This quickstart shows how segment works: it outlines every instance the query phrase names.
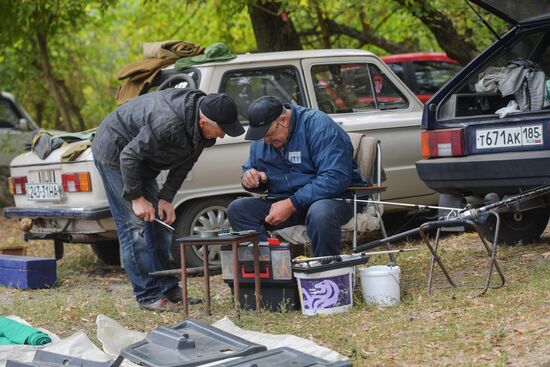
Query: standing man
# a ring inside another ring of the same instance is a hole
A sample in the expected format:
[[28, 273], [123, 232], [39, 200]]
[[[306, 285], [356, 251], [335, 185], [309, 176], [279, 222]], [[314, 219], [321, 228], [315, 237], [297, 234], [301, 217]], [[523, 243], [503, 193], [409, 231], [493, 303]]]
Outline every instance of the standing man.
[[245, 139], [255, 141], [251, 144], [249, 160], [243, 165], [242, 186], [247, 190], [253, 192], [267, 192], [267, 198], [243, 198], [233, 201], [228, 208], [228, 215], [232, 228], [236, 230], [255, 230], [261, 233], [261, 239], [265, 240], [267, 230], [279, 229], [305, 223], [312, 246], [313, 256], [337, 255], [340, 251], [341, 227], [353, 217], [353, 205], [334, 198], [351, 197], [347, 189], [350, 185], [359, 186], [366, 185], [356, 168], [353, 158], [353, 148], [347, 133], [325, 113], [295, 105], [283, 105], [276, 97], [264, 96], [252, 102], [248, 108], [249, 126]]
[[[169, 269], [169, 253], [172, 240], [172, 233], [154, 220], [158, 218], [168, 224], [173, 223], [176, 218], [172, 200], [204, 148], [213, 146], [217, 138], [241, 135], [244, 131], [238, 120], [236, 105], [230, 97], [224, 94], [205, 95], [202, 91], [186, 89], [167, 89], [140, 96], [126, 103], [108, 115], [99, 127], [92, 145], [95, 164], [102, 178], [119, 237], [122, 261], [133, 287], [133, 292], [140, 308], [158, 311], [166, 310], [170, 302], [181, 302], [182, 296], [177, 277], [169, 276], [158, 278], [150, 276], [150, 272]], [[167, 178], [160, 191], [156, 179], [161, 170], [169, 170]]]

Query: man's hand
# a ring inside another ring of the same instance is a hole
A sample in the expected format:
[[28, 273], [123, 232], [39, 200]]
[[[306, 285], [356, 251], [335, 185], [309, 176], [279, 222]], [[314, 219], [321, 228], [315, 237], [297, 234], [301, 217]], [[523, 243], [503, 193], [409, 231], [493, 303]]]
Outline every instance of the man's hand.
[[242, 180], [242, 185], [247, 189], [252, 189], [256, 188], [263, 182], [267, 182], [268, 178], [265, 172], [257, 171], [257, 170], [252, 168], [252, 169], [247, 170], [243, 175]]
[[158, 203], [158, 209], [160, 220], [161, 220], [167, 224], [171, 224], [175, 221], [176, 217], [174, 208], [171, 203], [162, 199], [160, 199]]
[[286, 200], [279, 201], [272, 204], [270, 211], [268, 215], [265, 219], [265, 222], [271, 225], [279, 225], [285, 221], [294, 213], [295, 209], [290, 199], [284, 199]]
[[142, 197], [132, 200], [132, 208], [136, 216], [141, 218], [146, 221], [152, 222], [155, 218], [155, 210], [152, 204], [148, 201], [142, 196]]

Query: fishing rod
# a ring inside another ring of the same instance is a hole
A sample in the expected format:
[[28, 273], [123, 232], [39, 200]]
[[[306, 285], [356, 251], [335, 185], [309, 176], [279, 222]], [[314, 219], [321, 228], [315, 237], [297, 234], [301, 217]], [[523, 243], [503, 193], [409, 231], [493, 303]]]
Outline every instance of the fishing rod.
[[355, 201], [361, 203], [370, 203], [387, 205], [398, 206], [409, 207], [421, 210], [430, 209], [449, 210], [447, 211], [456, 212], [462, 210], [462, 208], [450, 207], [435, 206], [427, 205], [416, 204], [404, 203], [385, 201], [362, 199], [341, 199], [347, 202]]
[[291, 261], [294, 263], [301, 263], [313, 261], [320, 261], [324, 262], [333, 261], [344, 261], [364, 257], [368, 257], [376, 255], [381, 255], [393, 253], [400, 253], [413, 251], [417, 251], [417, 248], [412, 248], [410, 249], [401, 249], [382, 251], [364, 252], [353, 254], [336, 255], [305, 258], [296, 258]]
[[428, 205], [404, 203], [377, 200], [363, 199], [340, 199], [349, 202], [354, 201], [362, 203], [370, 203], [387, 205], [409, 207], [421, 210], [428, 209], [433, 209], [446, 210], [452, 213], [457, 213], [466, 212], [470, 210], [474, 213], [477, 211], [488, 211], [500, 207], [508, 207], [511, 203], [523, 201], [526, 198], [531, 198], [549, 193], [550, 193], [550, 184], [537, 187], [532, 189], [505, 199], [496, 202], [477, 209], [464, 208], [448, 207]]
[[469, 226], [474, 222], [486, 217], [488, 213], [495, 212], [500, 209], [509, 208], [513, 205], [516, 205], [543, 195], [550, 194], [550, 184], [537, 187], [516, 195], [511, 196], [505, 199], [494, 202], [478, 208], [472, 208], [468, 206], [462, 209], [452, 208], [455, 210], [447, 215], [444, 219], [426, 222], [422, 226], [400, 233], [355, 247], [354, 252], [358, 253], [370, 249], [405, 238], [412, 235], [418, 234], [421, 230], [436, 229], [436, 228], [453, 227], [465, 225]]
[[510, 206], [519, 204], [519, 203], [539, 197], [550, 193], [550, 184], [540, 186], [516, 195], [495, 202], [478, 208], [466, 208], [462, 209], [459, 213], [459, 218], [462, 218], [476, 220], [482, 215], [492, 210], [506, 208], [510, 208]]

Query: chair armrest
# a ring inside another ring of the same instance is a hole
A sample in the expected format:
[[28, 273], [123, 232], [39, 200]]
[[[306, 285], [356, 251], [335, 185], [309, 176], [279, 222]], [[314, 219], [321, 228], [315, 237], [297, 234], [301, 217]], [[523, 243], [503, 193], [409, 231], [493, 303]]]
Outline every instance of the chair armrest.
[[388, 189], [384, 186], [372, 185], [370, 186], [353, 186], [348, 188], [348, 189], [353, 191], [370, 192], [374, 193], [386, 191], [384, 190]]

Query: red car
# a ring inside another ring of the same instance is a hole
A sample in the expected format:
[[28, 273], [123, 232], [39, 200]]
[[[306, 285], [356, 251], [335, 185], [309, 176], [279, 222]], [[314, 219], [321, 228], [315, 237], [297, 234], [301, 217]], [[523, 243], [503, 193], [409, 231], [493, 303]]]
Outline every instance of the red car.
[[416, 95], [423, 104], [430, 99], [432, 95], [463, 67], [457, 61], [450, 58], [443, 52], [418, 52], [416, 53], [410, 53], [398, 54], [382, 57], [382, 59], [396, 74]]

